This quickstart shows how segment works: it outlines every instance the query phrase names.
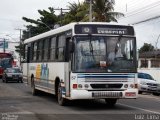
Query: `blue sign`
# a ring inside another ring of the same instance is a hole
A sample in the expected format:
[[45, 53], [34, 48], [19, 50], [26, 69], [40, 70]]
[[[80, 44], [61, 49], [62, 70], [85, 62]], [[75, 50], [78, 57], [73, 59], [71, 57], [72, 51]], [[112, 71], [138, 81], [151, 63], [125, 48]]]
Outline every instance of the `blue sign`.
[[0, 44], [0, 48], [5, 48], [3, 47], [8, 48], [8, 42], [5, 41], [5, 47], [4, 45], [4, 41], [1, 41]]

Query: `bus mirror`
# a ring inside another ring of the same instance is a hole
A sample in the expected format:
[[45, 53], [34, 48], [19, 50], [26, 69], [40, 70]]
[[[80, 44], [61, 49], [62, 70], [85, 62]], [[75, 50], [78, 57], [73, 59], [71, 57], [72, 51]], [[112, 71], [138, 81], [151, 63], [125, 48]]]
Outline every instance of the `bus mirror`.
[[20, 62], [25, 63], [26, 61], [26, 59], [24, 59]]
[[70, 41], [72, 42], [69, 42], [69, 52], [72, 53], [74, 52], [75, 46], [74, 42]]

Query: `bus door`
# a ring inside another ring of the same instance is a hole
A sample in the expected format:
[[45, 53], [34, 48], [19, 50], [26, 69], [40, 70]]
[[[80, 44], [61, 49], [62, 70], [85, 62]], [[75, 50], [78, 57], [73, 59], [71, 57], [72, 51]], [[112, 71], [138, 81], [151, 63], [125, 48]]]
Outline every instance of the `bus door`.
[[27, 83], [29, 83], [30, 79], [30, 73], [29, 70], [30, 72], [29, 67], [30, 63], [29, 65], [31, 58], [31, 47], [29, 45], [27, 48]]
[[66, 38], [66, 46], [65, 50], [66, 48], [65, 53], [65, 64], [66, 62], [65, 67], [65, 83], [66, 93], [66, 97], [69, 97], [70, 95], [70, 76], [69, 78], [71, 71], [71, 54], [70, 50], [71, 48], [69, 47], [74, 47], [70, 44], [72, 43], [72, 39], [73, 38], [70, 37]]

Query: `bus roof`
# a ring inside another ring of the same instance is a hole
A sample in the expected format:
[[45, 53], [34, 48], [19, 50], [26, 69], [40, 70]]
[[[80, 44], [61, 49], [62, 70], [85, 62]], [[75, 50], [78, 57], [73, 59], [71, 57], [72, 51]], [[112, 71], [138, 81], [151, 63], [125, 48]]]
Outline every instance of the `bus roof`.
[[32, 42], [36, 40], [41, 39], [45, 37], [49, 37], [55, 34], [65, 32], [65, 31], [73, 29], [75, 25], [81, 25], [79, 24], [83, 25], [87, 24], [85, 25], [109, 25], [124, 26], [132, 26], [130, 25], [124, 25], [116, 23], [112, 23], [102, 22], [73, 22], [75, 23], [71, 23], [55, 29], [48, 31], [38, 35], [25, 40], [24, 43], [24, 44]]
[[9, 53], [0, 52], [0, 59], [5, 58], [9, 58], [13, 56], [11, 55], [13, 54]]

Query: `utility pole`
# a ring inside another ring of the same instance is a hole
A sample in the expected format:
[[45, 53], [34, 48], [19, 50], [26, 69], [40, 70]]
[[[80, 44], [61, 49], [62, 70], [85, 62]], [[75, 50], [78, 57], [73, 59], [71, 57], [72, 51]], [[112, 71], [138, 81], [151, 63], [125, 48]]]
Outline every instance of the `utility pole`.
[[20, 32], [20, 38], [19, 36], [20, 40], [20, 67], [21, 65], [22, 54], [21, 56], [22, 53], [21, 52], [22, 48], [21, 50], [22, 44], [22, 39], [21, 34], [22, 36], [22, 30], [24, 30], [19, 28], [14, 30], [19, 30]]
[[156, 54], [158, 50], [158, 46], [157, 48], [158, 44], [158, 41], [160, 37], [160, 34], [159, 34], [156, 41], [155, 46], [155, 61], [157, 58], [157, 54]]
[[90, 4], [89, 13], [89, 22], [92, 22], [92, 0], [90, 0]]
[[128, 12], [128, 7], [126, 2], [126, 12]]
[[85, 0], [88, 5], [89, 3], [90, 8], [89, 6], [89, 22], [92, 22], [92, 6], [93, 0]]
[[63, 10], [71, 10], [69, 9], [57, 8], [53, 10], [60, 10], [60, 23], [61, 21], [60, 26], [62, 26], [62, 20]]

